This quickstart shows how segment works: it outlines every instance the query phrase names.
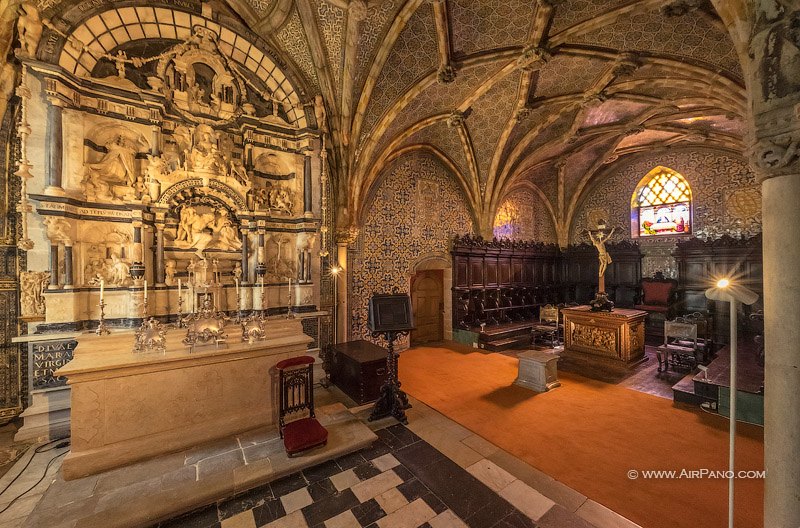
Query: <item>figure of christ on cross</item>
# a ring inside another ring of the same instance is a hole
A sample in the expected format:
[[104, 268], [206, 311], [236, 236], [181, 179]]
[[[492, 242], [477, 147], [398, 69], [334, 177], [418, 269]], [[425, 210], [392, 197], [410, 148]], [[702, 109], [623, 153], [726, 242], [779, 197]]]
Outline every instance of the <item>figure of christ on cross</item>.
[[606, 249], [605, 244], [613, 234], [617, 228], [612, 228], [608, 233], [602, 228], [598, 229], [594, 230], [595, 236], [592, 230], [586, 230], [587, 233], [593, 245], [598, 249], [599, 255], [599, 279], [598, 292], [605, 292], [605, 282], [604, 277], [607, 267], [612, 261], [611, 257]]

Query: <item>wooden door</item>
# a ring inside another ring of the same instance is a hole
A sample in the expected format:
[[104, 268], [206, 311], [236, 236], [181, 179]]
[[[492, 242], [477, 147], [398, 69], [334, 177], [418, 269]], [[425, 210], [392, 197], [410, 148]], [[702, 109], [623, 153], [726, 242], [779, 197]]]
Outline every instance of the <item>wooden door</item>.
[[443, 270], [426, 270], [418, 273], [412, 277], [411, 294], [415, 325], [416, 329], [411, 333], [411, 345], [417, 345], [430, 342], [441, 341], [443, 337]]

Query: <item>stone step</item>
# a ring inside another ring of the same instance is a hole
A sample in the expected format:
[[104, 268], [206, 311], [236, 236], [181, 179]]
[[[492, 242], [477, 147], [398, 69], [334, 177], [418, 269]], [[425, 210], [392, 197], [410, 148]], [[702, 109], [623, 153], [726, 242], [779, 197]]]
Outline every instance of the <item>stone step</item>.
[[491, 351], [500, 351], [522, 347], [527, 347], [531, 344], [530, 336], [526, 335], [524, 336], [519, 336], [506, 338], [498, 340], [493, 340], [489, 342], [480, 343], [480, 348]]
[[699, 405], [704, 402], [709, 400], [701, 395], [695, 393], [694, 373], [689, 373], [680, 380], [679, 382], [672, 386], [673, 394], [673, 400], [676, 402], [685, 403], [693, 405]]

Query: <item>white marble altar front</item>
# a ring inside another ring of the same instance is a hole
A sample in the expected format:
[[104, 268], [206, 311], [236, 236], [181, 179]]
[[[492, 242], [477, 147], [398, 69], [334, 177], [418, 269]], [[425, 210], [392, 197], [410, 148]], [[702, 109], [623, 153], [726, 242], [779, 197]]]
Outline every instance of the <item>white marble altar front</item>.
[[303, 334], [301, 320], [280, 318], [267, 321], [267, 339], [250, 344], [241, 341], [241, 330], [237, 324], [226, 327], [228, 338], [226, 345], [197, 348], [192, 351], [180, 342], [186, 334], [185, 328], [167, 331], [167, 351], [163, 353], [134, 353], [134, 332], [104, 336], [80, 335], [73, 361], [57, 371], [58, 375], [67, 377], [71, 390], [71, 421], [72, 447], [63, 464], [64, 478], [70, 480], [259, 427], [275, 424], [277, 411], [277, 379], [273, 366], [280, 360], [305, 353], [311, 338]]

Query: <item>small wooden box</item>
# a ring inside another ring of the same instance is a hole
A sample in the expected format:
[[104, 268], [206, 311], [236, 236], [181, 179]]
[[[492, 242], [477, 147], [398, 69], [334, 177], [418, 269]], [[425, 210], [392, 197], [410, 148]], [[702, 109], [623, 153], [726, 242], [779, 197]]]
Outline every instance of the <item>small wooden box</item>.
[[359, 404], [365, 404], [377, 400], [380, 394], [380, 389], [387, 378], [387, 350], [367, 341], [359, 340], [345, 343], [340, 343], [334, 346], [334, 363], [331, 377], [333, 382], [346, 394]]

